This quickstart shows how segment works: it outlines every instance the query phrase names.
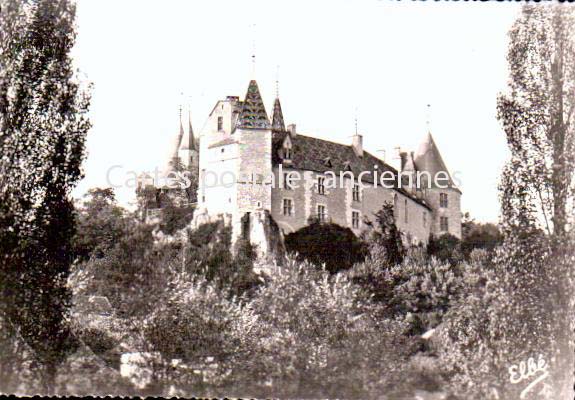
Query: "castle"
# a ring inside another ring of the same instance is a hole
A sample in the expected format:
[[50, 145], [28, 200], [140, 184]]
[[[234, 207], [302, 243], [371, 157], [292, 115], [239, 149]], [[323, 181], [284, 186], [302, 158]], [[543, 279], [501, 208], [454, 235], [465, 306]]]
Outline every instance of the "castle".
[[[401, 170], [397, 170], [363, 149], [362, 136], [356, 133], [348, 146], [304, 135], [298, 132], [293, 124], [286, 127], [279, 97], [275, 98], [271, 118], [267, 114], [256, 80], [251, 80], [244, 100], [234, 96], [229, 96], [215, 104], [199, 137], [195, 138], [190, 122], [186, 136], [180, 120], [180, 131], [174, 142], [167, 171], [177, 170], [178, 165], [193, 172], [197, 179], [197, 192], [187, 197], [197, 201], [194, 217], [195, 224], [221, 217], [232, 225], [233, 242], [240, 237], [247, 238], [265, 252], [269, 244], [267, 227], [271, 218], [285, 235], [296, 231], [314, 219], [332, 222], [348, 228], [359, 235], [386, 201], [393, 203], [396, 225], [407, 240], [413, 243], [427, 243], [430, 234], [437, 236], [448, 233], [461, 238], [460, 190], [455, 185], [429, 132], [416, 152], [400, 152]], [[383, 185], [383, 174], [386, 180], [401, 182], [401, 185]], [[439, 174], [444, 183], [439, 185], [434, 178]], [[420, 183], [416, 177], [423, 176]]]

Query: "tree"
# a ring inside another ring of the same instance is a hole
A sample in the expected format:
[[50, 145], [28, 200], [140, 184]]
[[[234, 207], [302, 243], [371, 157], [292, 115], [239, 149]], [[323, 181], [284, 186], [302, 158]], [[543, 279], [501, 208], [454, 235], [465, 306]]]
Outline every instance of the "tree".
[[515, 228], [530, 230], [542, 224], [547, 233], [561, 239], [566, 234], [568, 223], [572, 221], [574, 192], [573, 177], [575, 149], [575, 129], [574, 125], [575, 97], [575, 10], [559, 5], [550, 7], [525, 6], [510, 32], [510, 45], [508, 55], [510, 77], [508, 93], [500, 95], [497, 108], [498, 118], [503, 126], [512, 158], [505, 167], [501, 182], [503, 222], [507, 234]]
[[318, 221], [314, 221], [310, 224], [295, 232], [291, 233], [285, 237], [285, 245], [288, 252], [296, 253], [300, 260], [307, 260], [317, 265], [325, 264], [327, 270], [333, 273], [350, 268], [357, 262], [363, 261], [367, 253], [366, 245], [348, 228], [345, 228], [333, 223], [321, 223]]
[[70, 296], [65, 284], [72, 258], [71, 238], [74, 232], [73, 206], [69, 194], [81, 176], [81, 162], [84, 156], [85, 138], [90, 125], [86, 115], [90, 98], [74, 78], [74, 72], [69, 54], [75, 40], [74, 24], [75, 8], [68, 0], [25, 2], [3, 0], [0, 4], [4, 12], [0, 21], [0, 155], [0, 270], [3, 277], [0, 281], [1, 307], [7, 318], [9, 327], [24, 339], [36, 358], [43, 365], [44, 390], [51, 391], [56, 368], [72, 345], [70, 334], [65, 322], [65, 316]]
[[427, 247], [427, 255], [435, 257], [442, 261], [447, 261], [451, 264], [454, 265], [461, 261], [461, 241], [456, 236], [446, 233], [438, 237], [430, 235]]
[[132, 221], [124, 215], [124, 210], [117, 205], [113, 189], [109, 188], [92, 188], [84, 196], [85, 200], [79, 209], [76, 214], [76, 220], [77, 230], [73, 240], [75, 255], [79, 261], [84, 261], [93, 256], [100, 258], [104, 256], [105, 252], [113, 247], [125, 233]]
[[494, 249], [502, 243], [503, 237], [497, 225], [490, 223], [479, 223], [469, 217], [469, 213], [464, 214], [464, 220], [462, 223], [462, 228], [461, 251], [466, 259], [469, 259], [471, 252], [475, 249], [482, 249], [492, 253]]
[[[384, 252], [390, 266], [400, 264], [403, 260], [405, 251], [400, 232], [395, 223], [395, 216], [393, 204], [389, 202], [385, 202], [380, 210], [375, 215], [377, 224], [371, 233], [370, 241], [376, 248], [371, 251]], [[372, 222], [368, 222], [366, 225], [373, 226]]]

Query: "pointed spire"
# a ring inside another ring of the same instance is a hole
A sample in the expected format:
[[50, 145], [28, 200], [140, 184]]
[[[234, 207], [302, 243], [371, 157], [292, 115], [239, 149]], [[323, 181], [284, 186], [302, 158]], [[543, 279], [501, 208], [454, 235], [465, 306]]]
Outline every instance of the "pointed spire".
[[448, 179], [448, 186], [453, 187], [455, 186], [451, 178], [451, 176], [446, 166], [430, 132], [428, 132], [424, 140], [420, 145], [414, 157], [415, 165], [418, 171], [425, 171], [429, 173], [433, 182], [434, 179], [440, 171], [447, 173]]
[[192, 126], [191, 117], [191, 110], [188, 110], [188, 133], [183, 139], [181, 146], [181, 150], [197, 150], [195, 139]]
[[279, 98], [276, 98], [274, 102], [274, 106], [272, 118], [272, 129], [281, 131], [285, 131], [285, 127], [282, 110], [281, 105]]
[[179, 134], [175, 137], [170, 150], [168, 164], [168, 169], [172, 170], [176, 168], [180, 162], [178, 153], [184, 134], [184, 129], [182, 123], [182, 108], [180, 105], [179, 110]]
[[266, 113], [264, 104], [256, 81], [255, 80], [251, 80], [239, 115], [237, 127], [245, 129], [270, 129], [271, 126], [268, 117]]

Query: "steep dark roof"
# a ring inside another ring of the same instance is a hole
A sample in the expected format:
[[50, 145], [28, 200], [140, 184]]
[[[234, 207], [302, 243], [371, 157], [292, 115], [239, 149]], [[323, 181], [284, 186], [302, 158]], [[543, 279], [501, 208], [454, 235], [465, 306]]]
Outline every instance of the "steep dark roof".
[[249, 84], [245, 98], [242, 105], [237, 124], [237, 128], [252, 129], [270, 129], [271, 126], [267, 115], [265, 109], [262, 98], [260, 94], [256, 80], [251, 80]]
[[283, 115], [281, 105], [279, 98], [276, 98], [274, 102], [273, 112], [272, 117], [272, 129], [275, 129], [281, 131], [285, 131], [285, 127]]
[[189, 112], [188, 115], [188, 134], [184, 136], [182, 141], [181, 144], [181, 149], [184, 150], [197, 150], [196, 143], [196, 139], [195, 139], [191, 121], [191, 112]]
[[[398, 171], [378, 158], [364, 150], [362, 158], [358, 156], [351, 145], [346, 145], [299, 134], [294, 136], [286, 132], [274, 131], [272, 138], [272, 162], [274, 166], [283, 162], [284, 167], [289, 165], [281, 159], [280, 151], [286, 135], [290, 135], [292, 144], [291, 161], [290, 167], [297, 169], [326, 173], [324, 172], [331, 171], [337, 175], [342, 171], [351, 171], [356, 178], [361, 172], [366, 171], [370, 173], [362, 176], [362, 182], [373, 184], [373, 172], [377, 171], [378, 178], [385, 171], [390, 171], [397, 177]], [[395, 190], [410, 198], [414, 201], [430, 209], [424, 201], [414, 196], [401, 188], [395, 188]], [[325, 161], [329, 159], [329, 163]]]
[[[424, 171], [429, 173], [433, 177], [439, 176], [439, 172], [443, 172], [447, 174], [447, 182], [448, 186], [461, 192], [455, 185], [447, 168], [444, 162], [437, 146], [430, 132], [429, 132], [424, 140], [420, 145], [414, 157], [415, 169], [419, 171]], [[434, 184], [433, 179], [431, 184]]]

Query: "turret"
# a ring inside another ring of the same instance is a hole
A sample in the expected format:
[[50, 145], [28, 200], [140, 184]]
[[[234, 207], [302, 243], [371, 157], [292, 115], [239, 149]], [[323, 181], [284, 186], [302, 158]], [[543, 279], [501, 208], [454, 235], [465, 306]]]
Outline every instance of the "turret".
[[461, 239], [461, 208], [460, 204], [461, 192], [454, 183], [452, 178], [443, 160], [431, 133], [428, 133], [424, 140], [420, 145], [413, 158], [419, 181], [424, 193], [424, 198], [434, 211], [431, 232], [436, 236], [449, 233]]

